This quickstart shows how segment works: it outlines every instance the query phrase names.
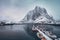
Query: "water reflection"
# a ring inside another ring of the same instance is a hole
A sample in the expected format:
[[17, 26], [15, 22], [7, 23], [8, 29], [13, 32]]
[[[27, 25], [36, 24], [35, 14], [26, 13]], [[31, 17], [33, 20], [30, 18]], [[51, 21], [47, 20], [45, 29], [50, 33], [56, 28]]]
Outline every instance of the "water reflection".
[[[9, 39], [14, 40], [12, 39], [17, 40], [41, 40], [36, 36], [36, 32], [33, 32], [32, 30], [32, 26], [34, 25], [9, 25], [5, 26], [0, 26], [0, 39], [6, 40], [4, 39], [8, 40]], [[46, 30], [51, 31], [55, 34], [60, 38], [60, 33], [59, 29], [60, 31], [60, 26], [56, 26], [46, 25], [42, 25], [45, 26]], [[36, 25], [35, 24], [35, 26], [36, 26]], [[40, 26], [41, 26], [41, 25], [40, 24]]]

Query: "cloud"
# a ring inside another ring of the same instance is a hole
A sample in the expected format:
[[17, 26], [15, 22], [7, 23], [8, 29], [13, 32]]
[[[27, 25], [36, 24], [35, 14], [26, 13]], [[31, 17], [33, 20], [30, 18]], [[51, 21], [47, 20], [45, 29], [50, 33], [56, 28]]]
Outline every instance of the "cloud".
[[[4, 16], [7, 17], [7, 16], [11, 18], [12, 20], [17, 21], [21, 20], [25, 15], [24, 10], [16, 8], [5, 8], [5, 10], [4, 8], [0, 14], [2, 14], [0, 16]], [[24, 14], [23, 15], [23, 13], [24, 13]], [[5, 21], [5, 18], [4, 19]], [[8, 19], [9, 19], [9, 18], [8, 17]]]
[[[57, 10], [60, 10], [60, 6], [58, 5], [60, 2], [56, 1], [53, 2], [49, 0], [46, 1], [42, 0], [0, 0], [0, 17], [3, 16], [7, 16], [16, 21], [19, 20], [21, 20], [27, 13], [27, 11], [28, 13], [30, 9], [31, 10], [37, 5], [47, 9], [48, 13], [53, 16], [54, 16], [55, 19], [60, 19], [60, 16], [59, 18], [60, 15], [59, 15], [60, 11]], [[56, 5], [57, 5], [57, 6], [56, 7]], [[56, 17], [56, 15], [57, 15], [57, 16]]]

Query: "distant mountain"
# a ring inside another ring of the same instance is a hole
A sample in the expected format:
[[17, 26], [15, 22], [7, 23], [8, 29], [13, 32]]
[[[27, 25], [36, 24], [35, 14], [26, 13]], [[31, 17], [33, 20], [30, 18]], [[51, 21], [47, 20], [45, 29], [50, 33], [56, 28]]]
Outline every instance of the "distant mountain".
[[56, 20], [56, 24], [60, 24], [60, 20]]
[[54, 19], [52, 18], [54, 17], [50, 17], [47, 12], [45, 8], [42, 8], [38, 6], [36, 6], [33, 10], [29, 11], [22, 21], [22, 22], [27, 23], [56, 23]]
[[15, 23], [15, 21], [11, 20], [13, 19], [8, 16], [0, 16], [0, 25], [1, 23], [1, 22], [8, 23], [12, 23], [10, 22]]

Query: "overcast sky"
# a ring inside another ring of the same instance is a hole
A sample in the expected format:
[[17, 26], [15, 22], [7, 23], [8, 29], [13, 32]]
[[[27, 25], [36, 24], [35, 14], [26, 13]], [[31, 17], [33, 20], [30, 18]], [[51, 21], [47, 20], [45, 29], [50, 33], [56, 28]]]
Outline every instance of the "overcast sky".
[[53, 16], [55, 20], [59, 20], [60, 18], [60, 0], [0, 0], [0, 20], [3, 19], [1, 20], [7, 19], [8, 20], [13, 19], [11, 20], [17, 21], [21, 20], [23, 17], [24, 19], [24, 17], [27, 13], [28, 11], [32, 10], [35, 6], [39, 6], [45, 8], [47, 10], [48, 14]]

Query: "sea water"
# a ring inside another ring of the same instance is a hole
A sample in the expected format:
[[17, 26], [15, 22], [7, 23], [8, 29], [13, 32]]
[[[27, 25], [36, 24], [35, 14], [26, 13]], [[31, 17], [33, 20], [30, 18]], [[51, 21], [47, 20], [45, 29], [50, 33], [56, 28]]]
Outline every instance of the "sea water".
[[[30, 29], [32, 29], [32, 25], [7, 25], [3, 26], [0, 26], [0, 40], [40, 40], [40, 38], [38, 38], [36, 34], [38, 32], [34, 32]], [[53, 31], [54, 34], [57, 35], [58, 39], [60, 38], [60, 26], [49, 26], [49, 29], [52, 28], [54, 29], [50, 31]], [[47, 24], [46, 26], [48, 26]]]

